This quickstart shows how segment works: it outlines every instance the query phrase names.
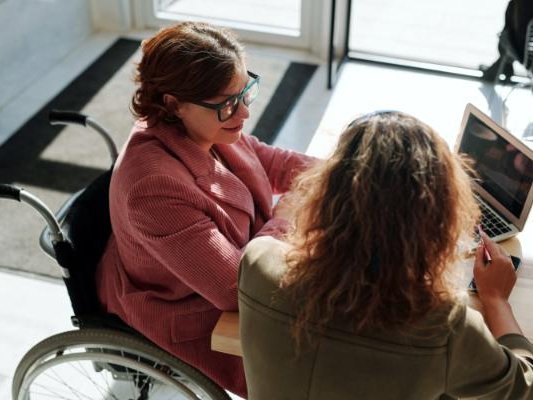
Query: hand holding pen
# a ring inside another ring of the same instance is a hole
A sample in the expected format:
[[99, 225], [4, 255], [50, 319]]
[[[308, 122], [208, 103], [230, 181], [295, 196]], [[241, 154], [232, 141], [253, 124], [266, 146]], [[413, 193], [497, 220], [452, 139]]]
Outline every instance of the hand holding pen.
[[479, 228], [479, 232], [481, 240], [475, 254], [474, 277], [476, 283], [478, 294], [482, 303], [493, 300], [507, 300], [516, 282], [516, 273], [510, 257], [501, 246], [495, 243]]
[[[490, 240], [484, 232], [479, 230], [481, 242], [476, 251], [474, 269], [474, 278], [476, 282], [478, 297], [482, 305], [482, 310], [485, 322], [496, 339], [509, 333], [523, 334], [514, 316], [511, 305], [508, 300], [517, 279], [515, 270], [510, 256], [506, 254], [503, 248]], [[491, 262], [487, 264], [487, 253], [490, 257]]]
[[480, 224], [478, 224], [477, 227], [478, 232], [480, 239], [480, 245], [482, 246], [484, 253], [484, 260], [486, 264], [490, 264], [492, 262], [492, 258], [490, 252], [488, 251], [484, 241], [483, 235], [486, 236]]

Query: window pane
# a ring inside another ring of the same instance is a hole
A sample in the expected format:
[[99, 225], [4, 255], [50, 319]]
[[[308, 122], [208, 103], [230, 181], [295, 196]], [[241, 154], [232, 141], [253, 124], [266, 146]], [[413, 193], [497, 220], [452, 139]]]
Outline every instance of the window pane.
[[239, 28], [245, 27], [252, 30], [277, 33], [289, 34], [293, 36], [300, 36], [300, 30], [301, 0], [183, 0], [156, 0], [156, 14], [164, 13], [166, 18], [171, 18], [182, 19], [187, 16], [196, 18], [211, 19], [220, 23], [222, 21], [227, 25]]
[[498, 34], [503, 27], [505, 10], [508, 0], [377, 0], [353, 0], [350, 26], [349, 49], [353, 50], [406, 59], [445, 65], [478, 69], [481, 64], [490, 65], [497, 59]]

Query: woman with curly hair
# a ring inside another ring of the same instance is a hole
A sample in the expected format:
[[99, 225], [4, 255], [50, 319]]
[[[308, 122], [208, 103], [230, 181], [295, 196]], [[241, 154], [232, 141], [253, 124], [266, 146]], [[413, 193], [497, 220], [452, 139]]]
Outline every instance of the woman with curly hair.
[[243, 48], [231, 31], [204, 23], [184, 22], [165, 28], [142, 43], [142, 58], [137, 67], [136, 81], [138, 85], [132, 100], [132, 108], [137, 120], [113, 170], [110, 187], [110, 216], [113, 231], [97, 271], [97, 284], [99, 299], [105, 311], [118, 315], [123, 321], [166, 350], [199, 369], [223, 387], [242, 396], [247, 396], [242, 360], [238, 357], [210, 351], [211, 332], [223, 310], [237, 310], [237, 275], [242, 249], [252, 237], [264, 235], [282, 235], [289, 225], [281, 209], [273, 208], [272, 196], [288, 190], [293, 176], [313, 161], [312, 157], [270, 146], [243, 132], [243, 123], [250, 116], [248, 108], [258, 95], [259, 76], [247, 70]]
[[476, 398], [499, 399], [533, 399], [533, 346], [522, 334], [507, 300], [516, 281], [513, 264], [503, 250], [482, 233], [486, 249], [493, 258], [489, 266], [484, 262], [482, 245], [476, 250], [474, 272], [484, 316], [468, 307], [462, 282], [456, 267], [467, 243], [472, 243], [472, 235], [480, 214], [470, 184], [466, 161], [451, 153], [445, 143], [432, 128], [411, 116], [399, 112], [383, 111], [358, 118], [346, 128], [332, 157], [301, 174], [295, 185], [295, 227], [284, 242], [271, 238], [255, 239], [247, 245], [242, 259], [239, 280], [239, 302], [242, 346], [250, 399], [407, 399]]

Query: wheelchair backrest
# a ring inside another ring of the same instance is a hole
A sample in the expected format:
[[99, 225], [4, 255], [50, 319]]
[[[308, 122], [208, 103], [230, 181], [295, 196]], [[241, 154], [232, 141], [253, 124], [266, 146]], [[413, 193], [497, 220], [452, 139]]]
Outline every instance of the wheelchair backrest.
[[68, 269], [71, 276], [65, 280], [75, 316], [100, 313], [100, 308], [96, 293], [95, 276], [96, 268], [105, 248], [107, 242], [111, 233], [111, 227], [109, 209], [109, 187], [112, 169], [101, 175], [80, 192], [69, 206], [61, 225], [65, 240], [54, 245], [56, 259], [61, 266]]

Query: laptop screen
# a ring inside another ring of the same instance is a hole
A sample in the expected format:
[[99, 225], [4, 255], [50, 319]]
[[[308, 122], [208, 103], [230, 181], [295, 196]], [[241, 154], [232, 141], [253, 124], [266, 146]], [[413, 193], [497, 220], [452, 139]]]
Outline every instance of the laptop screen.
[[523, 209], [533, 181], [533, 161], [474, 115], [470, 114], [468, 118], [458, 151], [467, 154], [474, 162], [474, 168], [477, 172], [480, 186], [500, 202], [512, 214], [519, 218]]

